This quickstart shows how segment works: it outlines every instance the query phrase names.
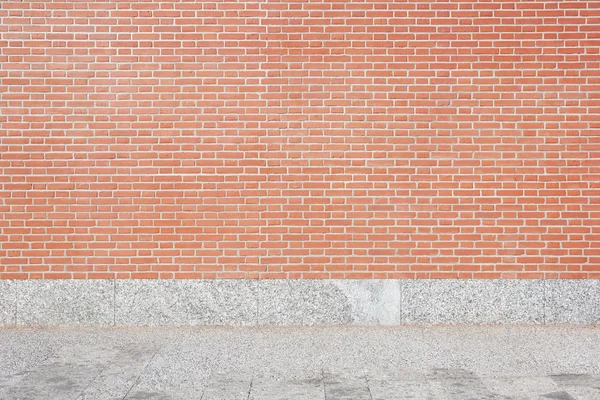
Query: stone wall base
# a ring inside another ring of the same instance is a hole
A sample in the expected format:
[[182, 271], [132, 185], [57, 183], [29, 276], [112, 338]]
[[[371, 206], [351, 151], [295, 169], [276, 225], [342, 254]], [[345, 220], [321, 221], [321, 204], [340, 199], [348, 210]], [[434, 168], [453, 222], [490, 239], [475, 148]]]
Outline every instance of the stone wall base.
[[228, 325], [393, 325], [462, 324], [600, 324], [600, 280], [119, 280], [0, 280], [0, 326], [159, 326]]

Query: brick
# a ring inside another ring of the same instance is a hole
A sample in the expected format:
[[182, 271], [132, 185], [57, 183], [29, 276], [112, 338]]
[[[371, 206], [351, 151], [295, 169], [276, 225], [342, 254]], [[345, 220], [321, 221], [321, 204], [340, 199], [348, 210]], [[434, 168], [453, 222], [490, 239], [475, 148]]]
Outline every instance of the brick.
[[0, 279], [331, 279], [600, 279], [600, 185], [599, 95], [598, 3], [584, 0], [551, 5], [532, 2], [398, 2], [383, 0], [373, 3], [337, 2], [265, 3], [260, 7], [227, 2], [204, 2], [201, 11], [192, 3], [84, 1], [75, 8], [68, 2], [53, 0], [33, 9], [28, 2], [0, 2]]

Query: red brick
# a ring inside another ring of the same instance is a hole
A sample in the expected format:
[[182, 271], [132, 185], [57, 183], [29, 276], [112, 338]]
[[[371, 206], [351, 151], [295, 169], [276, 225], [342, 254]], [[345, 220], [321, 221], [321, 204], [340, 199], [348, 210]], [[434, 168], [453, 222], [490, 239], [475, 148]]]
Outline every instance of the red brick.
[[441, 279], [600, 279], [600, 185], [599, 95], [600, 68], [597, 34], [599, 3], [585, 0], [554, 4], [530, 2], [431, 2], [378, 0], [374, 3], [336, 2], [333, 10], [327, 2], [266, 2], [260, 7], [231, 2], [175, 3], [82, 0], [75, 9], [70, 2], [55, 0], [34, 6], [27, 2], [0, 1], [0, 279], [282, 279]]

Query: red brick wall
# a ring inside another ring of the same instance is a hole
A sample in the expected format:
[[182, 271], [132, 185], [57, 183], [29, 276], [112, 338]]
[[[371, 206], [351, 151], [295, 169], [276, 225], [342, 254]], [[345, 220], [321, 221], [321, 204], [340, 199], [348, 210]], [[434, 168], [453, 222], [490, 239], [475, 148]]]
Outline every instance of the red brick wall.
[[600, 1], [291, 1], [22, 1], [0, 1], [0, 278], [386, 278], [600, 278]]

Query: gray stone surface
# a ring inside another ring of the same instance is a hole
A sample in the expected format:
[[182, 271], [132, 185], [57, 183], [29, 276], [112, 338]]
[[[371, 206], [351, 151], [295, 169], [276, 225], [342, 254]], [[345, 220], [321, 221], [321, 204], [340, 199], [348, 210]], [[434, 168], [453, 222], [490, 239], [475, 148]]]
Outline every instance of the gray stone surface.
[[445, 399], [449, 398], [444, 394], [444, 389], [440, 382], [429, 380], [425, 378], [414, 380], [380, 380], [376, 377], [369, 381], [369, 385], [373, 400], [408, 399]]
[[22, 371], [18, 374], [19, 379], [13, 380], [10, 385], [5, 385], [4, 389], [0, 386], [0, 398], [5, 399], [75, 399], [103, 369], [107, 366], [109, 361], [114, 357], [115, 351], [106, 342], [96, 346], [87, 344], [70, 343], [70, 346], [61, 346], [53, 352], [53, 356], [45, 360], [34, 369]]
[[27, 281], [19, 281], [17, 287], [18, 292], [17, 309], [17, 326], [99, 326], [114, 325], [114, 282], [110, 280], [29, 280]]
[[351, 323], [357, 325], [397, 325], [401, 323], [401, 288], [400, 281], [396, 280], [334, 280], [333, 282], [341, 291], [345, 296], [345, 301], [350, 305], [351, 315]]
[[76, 400], [103, 400], [122, 399], [128, 394], [138, 381], [139, 377], [144, 372], [145, 368], [155, 355], [157, 350], [157, 344], [139, 343], [133, 343], [125, 348], [121, 348], [104, 368], [80, 393]]
[[181, 336], [172, 343], [165, 342], [153, 343], [154, 347], [148, 355], [150, 360], [143, 363], [144, 367], [138, 378], [132, 386], [126, 397], [130, 399], [143, 399], [154, 398], [179, 399], [183, 400], [200, 398], [206, 387], [212, 371], [208, 367], [206, 355], [206, 347], [209, 346], [210, 337], [204, 338], [197, 335], [194, 344]]
[[402, 316], [402, 323], [411, 324], [539, 324], [544, 322], [544, 282], [540, 280], [407, 280], [401, 282], [402, 298], [401, 302]]
[[308, 378], [296, 380], [282, 379], [271, 379], [259, 378], [253, 380], [249, 400], [267, 400], [271, 399], [286, 400], [311, 400], [323, 398], [324, 394], [324, 385], [321, 379]]
[[247, 325], [271, 326], [359, 325], [482, 324], [600, 324], [600, 280], [304, 280], [46, 280], [28, 281], [0, 281], [0, 326], [102, 326], [106, 325], [129, 326]]
[[341, 373], [337, 373], [337, 371], [329, 371], [325, 373], [324, 372], [323, 383], [325, 394], [325, 398], [344, 400], [370, 400], [372, 396], [369, 389], [368, 380], [365, 374], [353, 373], [348, 373], [348, 371], [341, 371]]
[[16, 282], [8, 280], [0, 280], [0, 327], [9, 326], [14, 326], [16, 323], [16, 303], [17, 297], [16, 286]]
[[139, 325], [146, 326], [168, 325], [172, 326], [205, 325], [255, 325], [257, 310], [257, 281], [249, 280], [117, 280], [115, 287], [115, 320], [117, 326]]
[[412, 398], [439, 399], [522, 399], [529, 398], [596, 399], [600, 397], [600, 327], [580, 326], [534, 326], [530, 327], [480, 326], [453, 326], [414, 327], [261, 327], [115, 328], [53, 329], [11, 328], [0, 329], [0, 400], [76, 399], [80, 400], [125, 399], [238, 399], [248, 400], [295, 399], [367, 399], [382, 400]]
[[546, 280], [545, 307], [545, 315], [546, 323], [553, 324], [600, 324], [600, 280]]
[[258, 299], [258, 325], [316, 325], [351, 324], [353, 320], [352, 315], [352, 307], [344, 291], [338, 287], [334, 281], [324, 280], [264, 280], [259, 282]]
[[538, 376], [536, 377], [504, 377], [484, 378], [483, 382], [493, 393], [511, 399], [515, 398], [517, 399], [542, 398], [543, 395], [559, 391], [559, 386], [549, 377]]
[[478, 375], [473, 371], [467, 370], [460, 368], [436, 368], [428, 374], [428, 381], [438, 382], [445, 393], [445, 397], [453, 399], [494, 399], [494, 393], [483, 383]]
[[[538, 326], [525, 330], [514, 327], [506, 326], [507, 334], [506, 340], [510, 340], [510, 346], [524, 362], [522, 365], [511, 367], [516, 371], [522, 371], [525, 376], [531, 367], [530, 363], [534, 360], [545, 359], [535, 369], [545, 375], [553, 375], [560, 374], [551, 369], [553, 364], [560, 365], [564, 370], [594, 369], [600, 366], [598, 347], [597, 338], [594, 333], [600, 326], [587, 330], [572, 329], [578, 325], [553, 326], [554, 335], [547, 335], [547, 326]], [[572, 338], [566, 337], [576, 331], [578, 335], [577, 348], [566, 351], [555, 351], [556, 348], [569, 349]], [[589, 359], [588, 354], [594, 354], [595, 360]], [[552, 364], [546, 357], [553, 357]]]
[[216, 374], [212, 378], [202, 394], [202, 400], [246, 400], [250, 398], [250, 393], [252, 389], [253, 381], [252, 376], [248, 374], [241, 374], [230, 373], [226, 374]]
[[400, 286], [398, 281], [394, 280], [265, 280], [259, 282], [258, 321], [259, 325], [322, 325], [345, 324], [372, 325], [394, 325], [400, 323]]

